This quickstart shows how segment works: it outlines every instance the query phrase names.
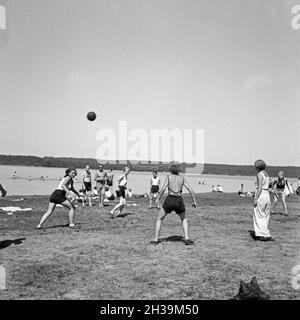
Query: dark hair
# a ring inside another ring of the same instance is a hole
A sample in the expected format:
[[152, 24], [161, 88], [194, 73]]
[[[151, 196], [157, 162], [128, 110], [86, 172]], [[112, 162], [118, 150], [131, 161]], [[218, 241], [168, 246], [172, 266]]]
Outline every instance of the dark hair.
[[169, 171], [173, 174], [178, 175], [181, 170], [181, 166], [180, 164], [176, 164], [174, 163], [169, 166]]
[[77, 171], [75, 168], [69, 168], [65, 170], [65, 176], [64, 177], [70, 176], [69, 175], [69, 173], [73, 171], [75, 171], [77, 176]]
[[155, 170], [152, 172], [157, 174], [158, 172]]
[[266, 164], [265, 161], [264, 161], [260, 159], [256, 160], [254, 165], [256, 166], [254, 167], [260, 171], [264, 170], [266, 168]]

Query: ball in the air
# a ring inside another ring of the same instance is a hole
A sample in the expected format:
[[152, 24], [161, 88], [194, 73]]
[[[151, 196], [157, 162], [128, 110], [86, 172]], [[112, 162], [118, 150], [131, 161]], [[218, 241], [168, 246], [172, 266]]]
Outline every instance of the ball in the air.
[[87, 119], [90, 121], [94, 121], [96, 118], [96, 113], [94, 112], [89, 112], [87, 115]]

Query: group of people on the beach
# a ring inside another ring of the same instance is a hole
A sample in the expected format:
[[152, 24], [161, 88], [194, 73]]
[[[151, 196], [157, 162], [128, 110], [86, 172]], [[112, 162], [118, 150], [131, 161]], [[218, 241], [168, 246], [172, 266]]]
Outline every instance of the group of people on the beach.
[[[160, 186], [161, 182], [156, 170], [152, 172], [152, 178], [150, 179], [149, 202], [149, 209], [153, 208], [153, 202], [156, 208], [160, 209], [157, 219], [155, 235], [154, 240], [150, 243], [155, 244], [159, 244], [159, 235], [163, 221], [167, 215], [173, 211], [177, 213], [181, 220], [184, 233], [184, 243], [188, 245], [193, 243], [188, 234], [188, 223], [185, 214], [185, 207], [182, 195], [184, 186], [189, 192], [193, 201], [193, 207], [197, 207], [195, 196], [193, 191], [188, 183], [186, 178], [180, 175], [180, 164], [172, 164], [170, 167], [170, 172], [166, 177], [163, 185], [160, 191]], [[74, 189], [74, 180], [78, 171], [74, 168], [70, 168], [65, 171], [65, 175], [50, 197], [48, 208], [47, 212], [43, 215], [37, 226], [39, 230], [54, 211], [57, 204], [61, 205], [69, 210], [69, 227], [75, 228], [74, 218], [75, 208], [73, 201], [80, 198], [80, 193]], [[110, 212], [112, 218], [120, 216], [126, 204], [126, 198], [128, 178], [130, 171], [129, 167], [123, 168], [123, 174], [116, 179], [117, 186], [116, 193], [119, 201]], [[99, 208], [104, 206], [103, 199], [106, 187], [112, 188], [113, 184], [113, 174], [111, 169], [107, 173], [101, 164], [95, 176], [96, 187], [99, 200]], [[86, 166], [82, 178], [83, 188], [89, 200], [89, 205], [91, 205], [92, 179], [89, 166]], [[168, 188], [168, 194], [162, 206], [160, 206], [160, 201], [162, 196]]]
[[[157, 171], [153, 171], [150, 181], [149, 198], [149, 209], [158, 207], [159, 211], [156, 223], [156, 227], [154, 240], [150, 243], [155, 244], [159, 243], [159, 235], [163, 221], [168, 214], [175, 211], [181, 220], [184, 233], [184, 242], [188, 245], [193, 243], [188, 234], [188, 223], [185, 214], [185, 205], [182, 195], [184, 187], [189, 192], [192, 199], [192, 205], [195, 209], [197, 206], [195, 195], [186, 178], [180, 174], [181, 168], [179, 164], [171, 164], [162, 187]], [[268, 225], [271, 211], [274, 210], [279, 197], [281, 199], [285, 211], [285, 215], [288, 215], [286, 201], [286, 196], [294, 192], [293, 191], [288, 181], [284, 176], [284, 172], [279, 171], [277, 181], [271, 181], [266, 170], [266, 163], [262, 160], [256, 160], [255, 165], [256, 175], [254, 199], [254, 212], [253, 217], [254, 231], [251, 235], [255, 240], [268, 241], [273, 240], [268, 229]], [[90, 168], [87, 164], [82, 175], [82, 188], [79, 193], [74, 187], [74, 180], [78, 174], [76, 168], [69, 168], [65, 171], [65, 175], [60, 181], [58, 186], [50, 196], [47, 212], [42, 216], [37, 226], [38, 229], [41, 229], [46, 220], [51, 216], [57, 205], [63, 206], [69, 210], [69, 227], [74, 228], [75, 226], [74, 220], [75, 210], [74, 201], [82, 199], [82, 193], [84, 198], [88, 200], [89, 206], [92, 206], [92, 199], [94, 195], [92, 181], [93, 181]], [[104, 207], [105, 197], [109, 200], [114, 200], [113, 190], [114, 176], [112, 169], [104, 170], [104, 166], [100, 164], [98, 169], [94, 177], [95, 187], [95, 192], [98, 196], [98, 204], [100, 208]], [[131, 192], [127, 190], [128, 178], [130, 171], [130, 167], [125, 167], [122, 174], [116, 180], [117, 187], [115, 193], [119, 201], [109, 213], [112, 219], [121, 215], [126, 205], [126, 199]], [[160, 203], [162, 197], [167, 189], [168, 194], [161, 206]], [[242, 184], [238, 193], [241, 197], [245, 195]], [[6, 196], [6, 190], [0, 185], [0, 189], [2, 196]], [[296, 193], [300, 196], [300, 179], [298, 179], [298, 186]], [[274, 201], [271, 206], [270, 193], [274, 194]]]

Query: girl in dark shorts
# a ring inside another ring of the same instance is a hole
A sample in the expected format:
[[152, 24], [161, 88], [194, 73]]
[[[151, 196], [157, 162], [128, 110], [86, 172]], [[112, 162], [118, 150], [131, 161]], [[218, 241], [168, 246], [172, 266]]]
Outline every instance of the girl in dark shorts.
[[119, 204], [116, 205], [110, 213], [112, 218], [114, 218], [114, 213], [117, 212], [117, 216], [119, 216], [122, 212], [124, 208], [126, 205], [126, 195], [127, 183], [128, 179], [127, 177], [130, 172], [130, 168], [128, 167], [123, 168], [124, 174], [120, 176], [117, 180], [118, 189], [116, 192], [116, 193], [120, 200]]
[[[74, 221], [75, 207], [66, 197], [68, 194], [74, 198], [74, 193], [79, 197], [79, 193], [74, 189], [73, 184], [73, 180], [77, 174], [76, 169], [70, 168], [65, 171], [65, 176], [60, 182], [58, 187], [51, 195], [47, 212], [43, 215], [37, 227], [39, 229], [41, 229], [43, 224], [54, 211], [57, 204], [60, 204], [69, 209], [69, 227], [75, 227]], [[73, 193], [69, 192], [71, 191], [73, 192]]]
[[[150, 181], [150, 185], [149, 200], [150, 201], [149, 205], [149, 209], [153, 208], [152, 203], [154, 199], [155, 198], [159, 195], [160, 179], [157, 175], [157, 171], [154, 171], [152, 172], [153, 176]], [[159, 203], [157, 206], [158, 210], [159, 208]]]
[[189, 192], [192, 198], [193, 202], [193, 207], [196, 208], [197, 206], [194, 193], [192, 189], [189, 185], [187, 181], [183, 176], [179, 175], [180, 169], [180, 164], [171, 164], [170, 167], [170, 174], [167, 175], [161, 192], [156, 201], [158, 202], [165, 191], [168, 187], [168, 195], [165, 200], [163, 205], [159, 212], [157, 219], [155, 237], [151, 244], [159, 244], [159, 235], [162, 225], [163, 220], [167, 215], [173, 211], [177, 213], [181, 220], [184, 233], [184, 243], [187, 245], [193, 244], [193, 241], [189, 239], [188, 230], [188, 224], [187, 220], [185, 216], [185, 207], [184, 202], [182, 196], [182, 190], [184, 186]]

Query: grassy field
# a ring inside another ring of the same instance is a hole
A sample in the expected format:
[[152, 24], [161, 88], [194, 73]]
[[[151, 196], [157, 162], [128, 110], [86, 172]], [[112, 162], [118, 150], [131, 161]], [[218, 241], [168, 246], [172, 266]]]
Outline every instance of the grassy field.
[[[13, 197], [0, 199], [0, 206], [17, 206], [34, 208], [32, 212], [22, 212], [11, 215], [0, 213], [0, 264], [5, 266], [7, 273], [7, 290], [0, 290], [0, 299], [230, 299], [238, 292], [240, 278], [248, 281], [256, 274], [261, 289], [269, 293], [272, 299], [300, 299], [300, 292], [293, 289], [291, 285], [291, 268], [300, 262], [300, 198], [294, 195], [288, 199], [290, 217], [285, 217], [278, 213], [271, 216], [270, 229], [275, 242], [254, 242], [247, 231], [253, 229], [252, 216], [252, 199], [239, 197], [232, 194], [211, 194], [197, 195], [198, 209], [192, 209], [190, 199], [186, 201], [191, 237], [196, 243], [192, 246], [185, 246], [181, 241], [182, 230], [178, 217], [173, 212], [165, 221], [161, 236], [163, 242], [156, 246], [148, 244], [153, 237], [157, 210], [148, 210], [148, 202], [143, 199], [136, 199], [136, 206], [128, 206], [123, 217], [110, 220], [108, 207], [103, 209], [78, 207], [76, 211], [76, 229], [72, 230], [67, 227], [68, 217], [66, 209], [58, 208], [52, 217], [47, 221], [45, 230], [36, 230], [35, 226], [47, 207], [48, 196], [27, 196], [23, 202], [12, 202]], [[280, 203], [277, 211], [282, 211]], [[15, 241], [23, 237], [24, 241]]]

